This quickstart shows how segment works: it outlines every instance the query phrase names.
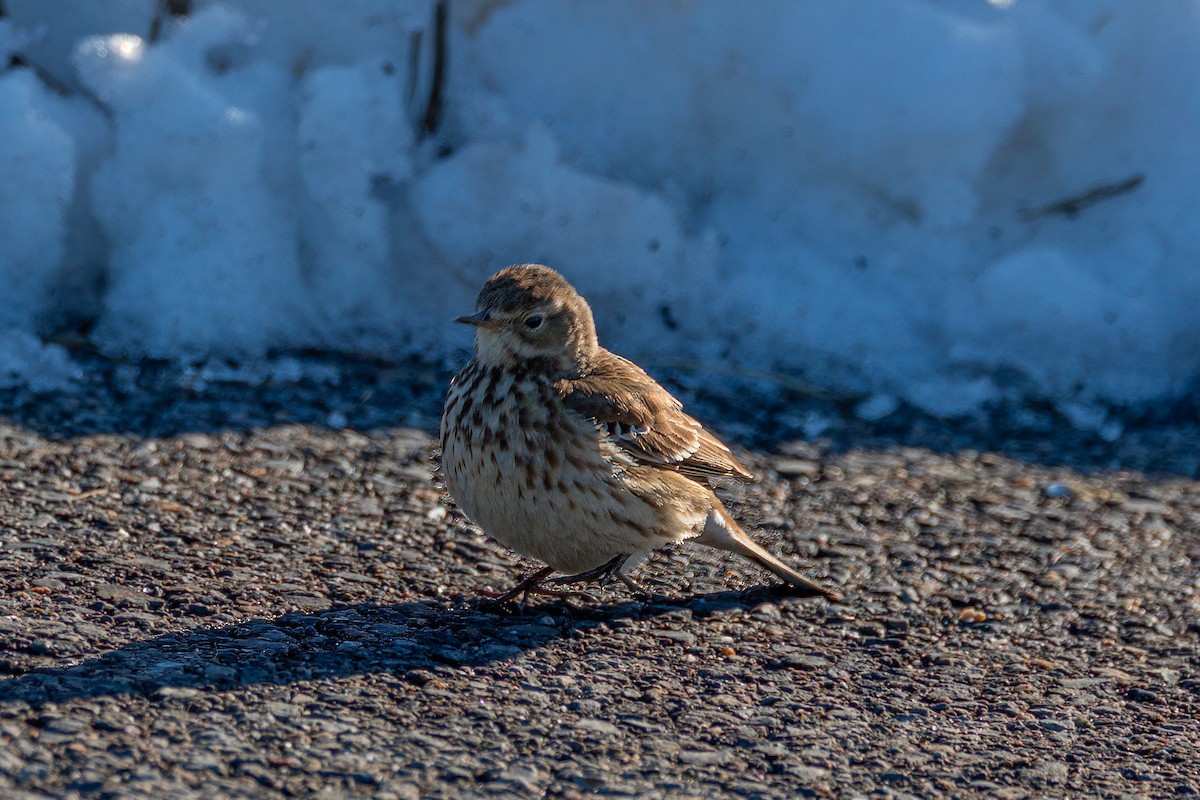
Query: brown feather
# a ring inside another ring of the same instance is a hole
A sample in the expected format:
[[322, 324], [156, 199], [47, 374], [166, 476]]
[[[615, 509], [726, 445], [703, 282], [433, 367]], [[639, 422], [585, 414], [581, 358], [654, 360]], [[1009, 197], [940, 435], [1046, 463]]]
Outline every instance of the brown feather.
[[609, 429], [615, 443], [635, 459], [645, 464], [673, 468], [691, 478], [730, 477], [749, 479], [753, 477], [736, 459], [726, 445], [704, 429], [698, 421], [683, 412], [681, 403], [637, 365], [600, 347], [589, 364], [588, 373], [579, 378], [559, 380], [556, 385], [566, 407]]

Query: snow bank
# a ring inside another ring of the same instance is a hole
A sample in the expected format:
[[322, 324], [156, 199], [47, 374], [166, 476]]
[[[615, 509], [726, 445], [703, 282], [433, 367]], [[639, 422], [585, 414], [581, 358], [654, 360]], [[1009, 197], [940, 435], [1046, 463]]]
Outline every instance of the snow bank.
[[1130, 5], [1113, 0], [865, 0], [852, 4], [763, 0], [750, 8], [722, 2], [566, 4], [555, 0], [459, 0], [451, 4], [443, 119], [432, 135], [421, 124], [434, 77], [434, 0], [196, 0], [190, 19], [163, 18], [154, 0], [44, 3], [9, 0], [0, 45], [37, 66], [0, 72], [0, 265], [0, 328], [45, 332], [68, 316], [94, 317], [96, 342], [109, 353], [175, 358], [256, 357], [275, 350], [310, 346], [392, 355], [416, 348], [444, 356], [467, 341], [446, 319], [470, 306], [481, 280], [507, 262], [541, 260], [562, 269], [593, 302], [605, 339], [629, 355], [803, 373], [810, 382], [867, 397], [863, 414], [886, 417], [898, 397], [940, 415], [960, 415], [1006, 397], [1049, 396], [1076, 420], [1091, 419], [1097, 403], [1139, 403], [1181, 392], [1200, 371], [1200, 228], [1192, 220], [1200, 203], [1200, 1]]
[[5, 289], [6, 301], [0, 304], [0, 329], [7, 326], [29, 329], [45, 307], [61, 264], [66, 233], [65, 220], [74, 185], [75, 157], [73, 140], [51, 117], [49, 93], [33, 75], [25, 70], [0, 75], [0, 149], [0, 185], [5, 187], [0, 199], [0, 283]]
[[24, 387], [35, 392], [68, 391], [82, 376], [80, 369], [72, 360], [67, 350], [59, 345], [43, 343], [38, 337], [25, 331], [9, 329], [0, 331], [0, 388]]
[[422, 229], [435, 242], [440, 263], [469, 277], [470, 293], [458, 299], [458, 308], [473, 307], [473, 295], [495, 265], [530, 261], [553, 264], [574, 279], [580, 291], [605, 313], [604, 331], [609, 342], [615, 339], [645, 352], [684, 348], [683, 334], [703, 335], [712, 323], [707, 292], [716, 282], [715, 246], [708, 242], [687, 237], [676, 209], [661, 197], [627, 185], [573, 169], [562, 162], [555, 141], [545, 130], [535, 125], [518, 143], [475, 143], [434, 164], [411, 188], [411, 204]]
[[128, 34], [88, 38], [76, 52], [77, 69], [91, 90], [113, 112], [116, 148], [91, 181], [93, 209], [112, 245], [112, 266], [104, 313], [94, 335], [102, 346], [114, 352], [162, 357], [202, 355], [228, 349], [255, 356], [305, 337], [296, 218], [279, 186], [272, 185], [267, 147], [274, 119], [263, 114], [283, 92], [284, 73], [272, 64], [259, 62], [223, 74], [206, 68], [205, 61], [215, 48], [231, 48], [245, 41], [246, 20], [231, 12], [219, 9], [195, 17], [178, 35], [155, 48]]

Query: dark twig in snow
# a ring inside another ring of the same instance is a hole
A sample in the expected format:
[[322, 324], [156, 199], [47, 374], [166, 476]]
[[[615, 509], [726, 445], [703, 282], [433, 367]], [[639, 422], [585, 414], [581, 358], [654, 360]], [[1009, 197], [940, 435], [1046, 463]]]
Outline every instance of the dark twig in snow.
[[447, 54], [448, 3], [444, 0], [438, 0], [435, 7], [433, 34], [433, 54], [431, 82], [428, 101], [421, 124], [422, 134], [427, 135], [436, 132], [440, 121], [443, 109], [443, 90], [445, 78]]
[[1061, 214], [1068, 217], [1073, 217], [1086, 208], [1096, 203], [1131, 192], [1140, 186], [1145, 181], [1145, 175], [1140, 173], [1118, 182], [1098, 185], [1086, 191], [1032, 210], [1023, 211], [1021, 215], [1024, 222], [1055, 214]]
[[147, 36], [147, 40], [152, 43], [157, 42], [161, 35], [164, 20], [167, 16], [182, 17], [187, 17], [191, 10], [191, 0], [160, 0], [159, 7], [152, 20]]

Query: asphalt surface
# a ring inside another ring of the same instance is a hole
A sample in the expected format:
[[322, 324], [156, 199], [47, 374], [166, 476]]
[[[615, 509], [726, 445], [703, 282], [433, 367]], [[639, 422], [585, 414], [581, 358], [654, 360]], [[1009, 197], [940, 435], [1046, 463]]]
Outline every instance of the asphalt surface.
[[660, 596], [634, 599], [622, 588], [600, 589], [597, 602], [532, 603], [522, 610], [496, 610], [477, 591], [506, 588], [528, 568], [449, 511], [432, 471], [431, 444], [446, 370], [414, 363], [389, 366], [312, 360], [268, 370], [249, 383], [222, 373], [97, 363], [78, 390], [50, 397], [6, 390], [0, 401], [0, 797], [592, 797], [1187, 797], [1200, 791], [1200, 428], [1192, 417], [1132, 420], [1114, 441], [1075, 431], [1038, 408], [949, 425], [901, 411], [878, 424], [855, 419], [842, 404], [753, 387], [705, 394], [684, 379], [676, 386], [696, 413], [733, 443], [761, 480], [725, 492], [735, 513], [769, 545], [846, 594], [840, 605], [788, 597], [751, 566], [689, 546], [658, 555], [638, 576]]

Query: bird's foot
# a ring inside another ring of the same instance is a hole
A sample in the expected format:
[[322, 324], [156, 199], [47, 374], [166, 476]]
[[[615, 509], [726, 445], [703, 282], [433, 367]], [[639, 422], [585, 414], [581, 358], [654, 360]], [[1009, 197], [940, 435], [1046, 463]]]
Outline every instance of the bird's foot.
[[631, 577], [623, 573], [618, 572], [617, 576], [626, 586], [630, 591], [644, 599], [656, 599], [659, 595], [647, 588], [642, 584], [636, 581]]
[[547, 583], [558, 585], [595, 582], [603, 587], [611, 583], [614, 579], [618, 579], [623, 583], [633, 592], [644, 597], [654, 597], [655, 595], [623, 571], [625, 564], [632, 554], [623, 554], [615, 557], [601, 566], [585, 572], [551, 579]]
[[608, 562], [591, 570], [573, 575], [566, 575], [548, 580], [547, 583], [558, 585], [565, 585], [595, 582], [604, 587], [613, 580], [614, 576], [618, 575], [621, 568], [630, 555], [624, 554], [615, 557]]
[[558, 582], [545, 580], [554, 572], [553, 567], [546, 567], [529, 575], [507, 592], [495, 592], [488, 590], [479, 590], [479, 594], [499, 606], [503, 606], [516, 602], [521, 607], [525, 606], [531, 596], [553, 597], [559, 599], [577, 598], [593, 603], [598, 602], [597, 598], [585, 592], [570, 590], [556, 590], [543, 584]]

